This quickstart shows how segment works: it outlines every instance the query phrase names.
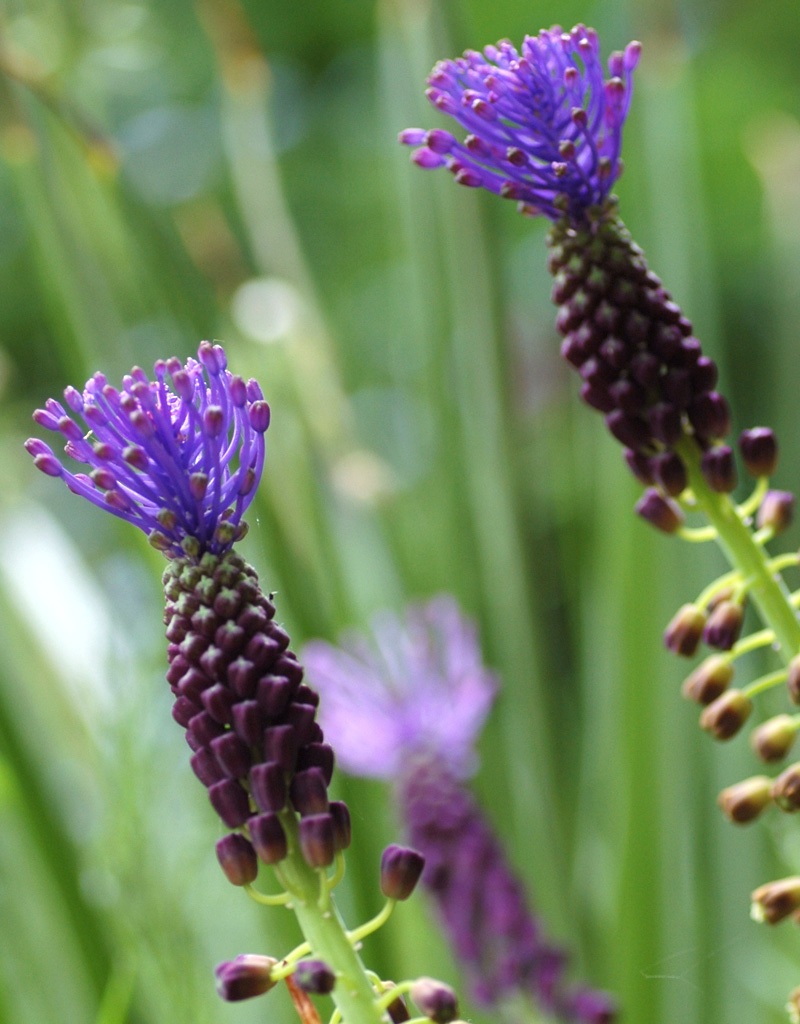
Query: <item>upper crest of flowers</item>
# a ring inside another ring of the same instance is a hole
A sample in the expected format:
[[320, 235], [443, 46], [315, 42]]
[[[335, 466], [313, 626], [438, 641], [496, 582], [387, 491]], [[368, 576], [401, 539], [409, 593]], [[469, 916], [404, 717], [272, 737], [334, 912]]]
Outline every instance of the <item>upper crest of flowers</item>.
[[428, 98], [436, 108], [456, 119], [469, 133], [463, 143], [444, 130], [408, 129], [400, 134], [401, 143], [417, 147], [411, 159], [424, 169], [447, 165], [459, 184], [483, 188], [520, 202], [520, 211], [559, 220], [565, 215], [577, 223], [583, 220], [589, 208], [603, 204], [621, 171], [621, 137], [632, 94], [632, 73], [640, 57], [640, 44], [632, 41], [623, 52], [613, 52], [608, 61], [609, 79], [604, 78], [597, 34], [580, 24], [567, 33], [559, 25], [524, 39], [521, 55], [507, 39], [485, 49], [483, 54], [467, 50], [462, 57], [437, 63], [429, 78]]
[[197, 360], [190, 358], [183, 367], [177, 357], [155, 363], [153, 382], [139, 366], [124, 377], [121, 390], [111, 386], [100, 372], [88, 380], [82, 393], [70, 386], [64, 392], [65, 405], [51, 398], [33, 414], [36, 423], [65, 437], [65, 453], [88, 470], [74, 473], [64, 467], [45, 443], [34, 437], [25, 443], [38, 468], [49, 475], [63, 478], [69, 489], [148, 533], [152, 544], [170, 556], [225, 552], [247, 530], [241, 517], [254, 496], [263, 468], [265, 447], [264, 434], [269, 424], [269, 407], [256, 380], [247, 381], [229, 372], [223, 347], [202, 341]]

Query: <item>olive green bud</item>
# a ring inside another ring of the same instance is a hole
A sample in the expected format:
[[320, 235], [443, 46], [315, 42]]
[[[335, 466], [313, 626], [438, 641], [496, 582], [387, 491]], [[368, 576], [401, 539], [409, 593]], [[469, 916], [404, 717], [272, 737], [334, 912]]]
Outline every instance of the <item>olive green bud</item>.
[[686, 657], [692, 657], [696, 652], [701, 639], [706, 622], [706, 614], [694, 604], [685, 604], [680, 608], [667, 627], [664, 634], [664, 642], [666, 647], [674, 653]]
[[772, 529], [776, 535], [784, 531], [792, 523], [795, 499], [793, 494], [784, 491], [770, 490], [766, 495], [758, 511], [756, 518], [756, 525], [759, 530], [768, 527]]
[[779, 922], [800, 909], [800, 876], [792, 876], [787, 878], [768, 883], [757, 888], [752, 894], [751, 917], [761, 923], [775, 924]]
[[781, 714], [766, 721], [753, 730], [750, 740], [752, 748], [762, 761], [771, 762], [783, 759], [792, 747], [797, 734], [798, 724], [791, 715]]
[[727, 691], [705, 708], [700, 717], [700, 724], [703, 729], [719, 740], [727, 740], [736, 735], [752, 713], [753, 707], [752, 702], [739, 690], [732, 689]]
[[774, 780], [771, 790], [771, 795], [777, 806], [783, 811], [791, 813], [800, 809], [800, 763], [795, 763], [787, 768]]
[[683, 685], [682, 690], [683, 696], [704, 706], [709, 705], [724, 693], [734, 675], [734, 668], [729, 659], [721, 655], [712, 655], [706, 659], [688, 676]]
[[733, 601], [723, 601], [717, 604], [709, 616], [704, 629], [703, 638], [708, 645], [717, 649], [727, 651], [731, 649], [741, 634], [744, 617], [742, 605]]
[[771, 802], [771, 788], [772, 780], [766, 776], [756, 776], [741, 781], [721, 791], [717, 801], [719, 806], [730, 821], [737, 824], [745, 824], [756, 819]]

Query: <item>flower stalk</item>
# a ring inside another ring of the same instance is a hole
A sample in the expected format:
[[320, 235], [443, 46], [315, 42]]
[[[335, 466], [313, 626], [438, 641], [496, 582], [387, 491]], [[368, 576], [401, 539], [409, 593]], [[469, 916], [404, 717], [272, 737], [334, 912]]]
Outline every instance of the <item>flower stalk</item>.
[[772, 559], [747, 525], [745, 519], [727, 494], [714, 491], [708, 485], [700, 469], [700, 451], [690, 439], [684, 439], [677, 447], [687, 469], [690, 487], [697, 507], [704, 513], [716, 531], [718, 542], [729, 562], [748, 585], [748, 591], [764, 622], [773, 632], [782, 659], [787, 665], [800, 649], [800, 624], [788, 589]]

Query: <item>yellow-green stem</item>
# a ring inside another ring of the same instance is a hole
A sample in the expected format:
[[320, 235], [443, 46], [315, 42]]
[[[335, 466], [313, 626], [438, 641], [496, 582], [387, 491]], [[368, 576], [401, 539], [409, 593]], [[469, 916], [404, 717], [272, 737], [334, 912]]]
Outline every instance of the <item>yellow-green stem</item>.
[[748, 591], [765, 624], [773, 630], [783, 660], [787, 664], [800, 650], [800, 623], [792, 606], [789, 593], [781, 577], [771, 570], [770, 558], [762, 545], [742, 520], [729, 496], [716, 492], [709, 487], [700, 470], [700, 452], [692, 439], [685, 438], [677, 448], [686, 465], [689, 476], [689, 485], [693, 491], [697, 504], [717, 531], [719, 543], [732, 566], [751, 582]]
[[280, 816], [290, 845], [288, 855], [280, 864], [280, 877], [292, 895], [292, 906], [303, 934], [315, 956], [324, 960], [336, 974], [337, 982], [332, 997], [346, 1024], [381, 1024], [383, 1014], [375, 1005], [374, 991], [366, 970], [352, 943], [332, 896], [326, 902], [323, 909], [319, 905], [321, 890], [320, 874], [307, 864], [300, 853], [297, 837], [297, 823], [293, 813], [286, 811]]

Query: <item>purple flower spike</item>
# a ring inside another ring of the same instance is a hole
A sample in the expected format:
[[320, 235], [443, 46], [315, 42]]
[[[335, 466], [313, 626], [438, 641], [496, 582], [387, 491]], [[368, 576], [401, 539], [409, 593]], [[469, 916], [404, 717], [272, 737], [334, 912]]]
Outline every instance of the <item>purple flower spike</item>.
[[255, 380], [247, 383], [229, 372], [223, 347], [202, 341], [197, 360], [189, 359], [183, 367], [176, 358], [156, 362], [153, 381], [137, 366], [123, 379], [121, 391], [109, 385], [101, 373], [89, 379], [81, 396], [73, 387], [65, 391], [66, 408], [52, 399], [32, 417], [41, 426], [64, 436], [66, 454], [88, 469], [76, 474], [64, 467], [44, 443], [34, 438], [25, 443], [38, 469], [51, 476], [61, 476], [70, 490], [145, 531], [154, 545], [170, 557], [226, 552], [245, 532], [242, 516], [254, 497], [263, 467], [269, 409]]
[[[440, 596], [426, 604], [411, 606], [402, 618], [388, 612], [374, 618], [371, 637], [351, 635], [340, 649], [318, 640], [302, 650], [309, 684], [320, 693], [320, 719], [342, 765], [353, 774], [392, 780], [410, 847], [388, 846], [381, 861], [381, 890], [387, 898], [406, 899], [420, 879], [434, 901], [455, 954], [470, 981], [475, 1001], [491, 1007], [522, 993], [531, 996], [545, 1012], [572, 1024], [605, 1024], [615, 1017], [597, 1015], [611, 1005], [605, 994], [571, 987], [565, 979], [565, 956], [547, 942], [498, 839], [464, 782], [475, 769], [474, 746], [497, 690], [494, 676], [484, 667], [475, 631], [451, 597]], [[434, 1021], [450, 1019], [456, 1008], [447, 998], [429, 1003], [423, 988], [423, 1007], [412, 990], [412, 998]], [[335, 801], [327, 815], [304, 817], [300, 824], [300, 838], [317, 818], [337, 817]], [[399, 1000], [392, 1019], [408, 1020]]]
[[542, 214], [555, 221], [566, 215], [574, 222], [583, 221], [587, 208], [604, 203], [621, 171], [621, 137], [632, 94], [632, 73], [639, 59], [640, 44], [632, 41], [623, 53], [612, 53], [608, 63], [609, 78], [605, 80], [596, 32], [580, 24], [567, 33], [559, 25], [524, 39], [520, 53], [507, 40], [485, 48], [483, 55], [469, 50], [460, 58], [438, 62], [429, 77], [427, 95], [433, 106], [454, 118], [469, 133], [463, 143], [441, 130], [407, 129], [399, 135], [399, 142], [416, 148], [411, 160], [425, 169], [446, 165], [460, 184], [482, 188], [519, 201], [522, 213]]

